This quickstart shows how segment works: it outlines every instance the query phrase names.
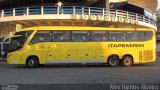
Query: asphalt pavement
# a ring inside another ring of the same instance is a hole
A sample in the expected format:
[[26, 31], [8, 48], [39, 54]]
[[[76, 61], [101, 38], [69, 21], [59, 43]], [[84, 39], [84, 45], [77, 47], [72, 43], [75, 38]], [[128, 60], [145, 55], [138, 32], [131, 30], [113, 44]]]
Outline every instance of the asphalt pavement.
[[68, 64], [66, 65], [62, 64], [58, 65], [52, 64], [45, 65], [45, 66], [32, 69], [27, 67], [24, 65], [15, 65], [1, 64], [0, 67], [0, 83], [9, 83], [28, 84], [115, 84], [120, 84], [124, 83], [131, 84], [136, 84], [143, 83], [147, 84], [156, 83], [160, 83], [160, 60], [155, 61], [157, 62], [144, 64], [139, 65], [135, 65], [130, 67], [111, 67], [99, 64], [90, 65], [74, 64], [75, 65]]
[[[24, 65], [11, 65], [5, 64], [3, 61], [0, 65], [0, 90], [160, 90], [160, 61], [160, 57], [158, 57], [156, 62], [152, 63], [148, 63], [144, 64], [136, 65], [129, 67], [110, 67], [106, 65], [98, 64], [87, 65], [81, 64], [61, 64], [55, 65], [57, 64], [51, 64], [45, 65], [42, 67], [35, 68], [33, 69], [28, 67]], [[155, 84], [154, 89], [148, 88], [141, 88], [146, 84], [152, 85]], [[136, 84], [137, 86], [133, 88], [128, 88], [124, 87], [125, 83], [126, 85], [130, 84], [132, 85]], [[121, 84], [118, 86], [113, 86], [113, 85]]]

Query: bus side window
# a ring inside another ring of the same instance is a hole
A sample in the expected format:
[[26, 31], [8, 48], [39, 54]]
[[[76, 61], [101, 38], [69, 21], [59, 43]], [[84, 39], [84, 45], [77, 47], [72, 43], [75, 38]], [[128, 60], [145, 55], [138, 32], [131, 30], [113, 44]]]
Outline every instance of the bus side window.
[[88, 32], [89, 31], [73, 31], [72, 34], [72, 40], [75, 41], [79, 42], [84, 41], [89, 41], [90, 36]]
[[126, 39], [125, 35], [126, 35], [125, 31], [109, 31], [109, 41], [126, 41]]
[[50, 31], [38, 31], [34, 36], [30, 43], [31, 44], [33, 44], [43, 42], [51, 42], [51, 37], [52, 35]]
[[70, 41], [70, 32], [68, 31], [53, 31], [53, 41], [56, 42], [65, 42]]
[[135, 31], [125, 31], [125, 41], [135, 41]]
[[107, 41], [108, 39], [108, 35], [106, 31], [93, 31], [92, 34], [92, 41]]

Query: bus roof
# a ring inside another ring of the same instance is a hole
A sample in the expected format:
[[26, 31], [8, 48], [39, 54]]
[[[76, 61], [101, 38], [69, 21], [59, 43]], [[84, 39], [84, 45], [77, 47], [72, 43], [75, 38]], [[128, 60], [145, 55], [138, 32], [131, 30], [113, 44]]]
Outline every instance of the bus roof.
[[37, 26], [35, 27], [31, 27], [20, 30], [19, 31], [34, 30], [143, 30], [141, 31], [146, 30], [152, 30], [154, 29], [146, 28], [116, 28], [102, 27], [87, 27], [83, 26], [85, 27], [79, 26]]

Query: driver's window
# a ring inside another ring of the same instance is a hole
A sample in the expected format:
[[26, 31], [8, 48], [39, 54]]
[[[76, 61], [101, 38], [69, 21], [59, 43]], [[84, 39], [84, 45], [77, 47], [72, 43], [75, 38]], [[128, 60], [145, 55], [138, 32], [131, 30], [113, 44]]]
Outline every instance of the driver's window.
[[33, 44], [43, 42], [51, 42], [51, 38], [52, 34], [50, 31], [38, 31], [33, 38], [30, 43], [31, 44]]

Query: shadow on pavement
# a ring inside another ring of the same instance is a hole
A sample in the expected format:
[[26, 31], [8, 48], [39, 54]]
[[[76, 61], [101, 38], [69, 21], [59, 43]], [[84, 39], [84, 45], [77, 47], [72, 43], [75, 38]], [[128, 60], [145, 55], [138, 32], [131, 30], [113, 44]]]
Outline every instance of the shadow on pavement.
[[[137, 64], [132, 66], [126, 67], [121, 66], [115, 67], [111, 67], [106, 64], [44, 64], [46, 65], [35, 67], [38, 68], [128, 68], [143, 67], [154, 67], [158, 65], [150, 64]], [[12, 68], [30, 68], [25, 65], [13, 65]]]

